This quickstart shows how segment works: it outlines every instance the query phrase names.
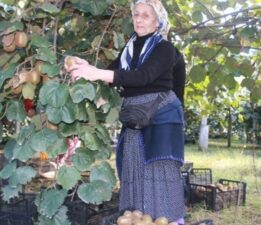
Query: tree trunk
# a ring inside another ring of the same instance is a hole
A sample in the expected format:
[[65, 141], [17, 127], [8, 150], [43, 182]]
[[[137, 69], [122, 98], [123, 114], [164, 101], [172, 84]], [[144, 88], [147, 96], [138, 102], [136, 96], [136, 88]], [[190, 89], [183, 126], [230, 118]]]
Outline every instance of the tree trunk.
[[201, 122], [199, 137], [199, 149], [204, 151], [208, 150], [208, 140], [209, 130], [209, 126], [207, 124], [207, 117], [202, 117]]
[[227, 140], [227, 147], [230, 148], [231, 146], [231, 140], [232, 122], [231, 112], [231, 108], [229, 106], [228, 111], [228, 125]]

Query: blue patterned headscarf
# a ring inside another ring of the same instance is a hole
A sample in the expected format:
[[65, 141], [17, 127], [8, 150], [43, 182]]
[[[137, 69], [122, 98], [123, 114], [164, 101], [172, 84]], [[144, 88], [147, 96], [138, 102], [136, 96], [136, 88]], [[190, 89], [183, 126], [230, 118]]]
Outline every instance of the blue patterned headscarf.
[[[137, 65], [137, 68], [139, 68], [144, 62], [148, 57], [151, 53], [154, 48], [159, 42], [163, 40], [163, 38], [161, 34], [158, 32], [156, 32], [146, 40], [141, 51]], [[120, 59], [120, 69], [130, 70], [130, 67], [133, 56], [134, 46], [134, 42], [137, 38], [137, 37], [136, 33], [134, 33], [124, 48]]]

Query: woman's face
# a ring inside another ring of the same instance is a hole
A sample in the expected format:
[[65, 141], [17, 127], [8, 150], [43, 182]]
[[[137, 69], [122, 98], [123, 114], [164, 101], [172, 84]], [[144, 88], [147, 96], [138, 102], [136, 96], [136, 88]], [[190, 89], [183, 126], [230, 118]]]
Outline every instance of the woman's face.
[[134, 8], [132, 17], [134, 29], [138, 36], [144, 36], [150, 33], [152, 33], [156, 31], [159, 26], [159, 22], [158, 21], [157, 16], [152, 6], [142, 3], [138, 3], [140, 4], [136, 4]]

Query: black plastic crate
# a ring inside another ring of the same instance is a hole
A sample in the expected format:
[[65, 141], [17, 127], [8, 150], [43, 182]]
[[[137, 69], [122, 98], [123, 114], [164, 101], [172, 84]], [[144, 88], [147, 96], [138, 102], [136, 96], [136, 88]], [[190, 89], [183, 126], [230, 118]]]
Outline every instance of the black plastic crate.
[[193, 225], [214, 225], [212, 220], [208, 219], [204, 220], [202, 220], [196, 223], [190, 224]]
[[1, 200], [0, 215], [0, 224], [13, 225], [32, 225], [33, 223], [33, 216], [29, 207], [29, 203], [28, 200], [20, 196], [21, 197], [17, 198], [12, 199], [9, 203], [2, 201]]
[[67, 206], [68, 210], [67, 215], [69, 220], [71, 221], [72, 225], [86, 225], [89, 217], [90, 216], [89, 205], [77, 198], [76, 200], [72, 200], [72, 201], [68, 198], [67, 200], [66, 198], [65, 205]]
[[28, 215], [12, 212], [0, 212], [0, 224], [3, 225], [32, 225], [33, 223], [29, 217], [28, 216]]
[[220, 179], [216, 185], [212, 184], [205, 185], [201, 184], [189, 184], [190, 190], [189, 204], [204, 203], [206, 206], [206, 208], [214, 211], [218, 211], [224, 208], [229, 207], [233, 205], [244, 205], [246, 200], [246, 183], [238, 181], [224, 179]]
[[187, 181], [188, 183], [199, 184], [205, 184], [203, 185], [211, 184], [212, 182], [212, 170], [209, 168], [192, 168], [190, 172], [189, 171]]

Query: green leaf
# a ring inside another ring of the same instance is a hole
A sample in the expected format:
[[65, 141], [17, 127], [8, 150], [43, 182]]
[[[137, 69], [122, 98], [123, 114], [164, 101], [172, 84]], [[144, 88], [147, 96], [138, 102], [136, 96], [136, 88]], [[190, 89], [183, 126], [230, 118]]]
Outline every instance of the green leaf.
[[53, 107], [48, 105], [46, 111], [47, 116], [49, 121], [50, 121], [53, 123], [57, 124], [61, 122], [69, 123], [69, 124], [75, 121], [76, 117], [76, 108], [74, 103], [70, 100], [68, 100], [66, 104], [64, 106], [60, 107]]
[[243, 81], [242, 79], [241, 85], [242, 87], [246, 87], [247, 89], [251, 91], [251, 89], [252, 91], [255, 85], [255, 81], [251, 79], [247, 78], [246, 77]]
[[115, 172], [111, 167], [109, 163], [104, 161], [99, 165], [95, 165], [91, 170], [91, 172], [90, 181], [99, 180], [101, 180], [105, 182], [112, 188], [116, 185], [116, 179]]
[[66, 139], [61, 137], [55, 141], [50, 147], [49, 145], [47, 152], [50, 157], [50, 158], [54, 158], [58, 156], [60, 154], [66, 153], [67, 149]]
[[74, 103], [79, 103], [85, 99], [89, 99], [90, 101], [94, 100], [95, 96], [95, 87], [89, 82], [84, 81], [86, 80], [81, 79], [77, 81], [71, 86], [70, 90], [70, 94]]
[[23, 162], [25, 162], [29, 159], [31, 158], [35, 155], [35, 151], [34, 150], [28, 142], [24, 143], [26, 144], [20, 145], [16, 144], [13, 150], [13, 155], [12, 159], [17, 159]]
[[16, 140], [19, 145], [22, 145], [35, 131], [35, 126], [33, 124], [29, 124], [31, 125], [23, 126], [22, 127], [20, 131]]
[[111, 140], [110, 135], [107, 128], [101, 124], [96, 124], [96, 128], [95, 126], [97, 136], [106, 144], [109, 145]]
[[255, 28], [251, 27], [245, 27], [240, 33], [240, 37], [242, 38], [251, 39], [249, 38], [254, 38], [256, 33]]
[[57, 60], [57, 58], [55, 52], [53, 51], [48, 48], [40, 48], [38, 51], [38, 53], [35, 58], [43, 61], [48, 62], [52, 64], [55, 64]]
[[63, 203], [67, 194], [67, 191], [63, 189], [59, 190], [55, 189], [48, 189], [50, 190], [46, 190], [42, 193], [38, 208], [39, 213], [46, 217], [50, 219], [56, 214]]
[[205, 71], [203, 67], [198, 65], [197, 65], [193, 67], [190, 72], [189, 75], [193, 83], [198, 83], [204, 80], [205, 78]]
[[46, 37], [47, 36], [41, 36], [37, 34], [32, 34], [31, 42], [30, 42], [32, 46], [34, 46], [40, 48], [48, 48], [52, 46], [52, 43], [47, 40]]
[[24, 98], [25, 99], [29, 99], [33, 100], [35, 96], [35, 93], [36, 85], [29, 83], [27, 83], [23, 85], [22, 94]]
[[124, 36], [122, 33], [116, 33], [114, 30], [113, 32], [113, 36], [114, 46], [116, 49], [120, 49], [125, 45], [125, 41]]
[[73, 165], [80, 171], [85, 171], [90, 168], [93, 162], [94, 164], [94, 159], [92, 155], [91, 155], [87, 149], [79, 148], [77, 148], [75, 153], [72, 158], [73, 162]]
[[[0, 67], [1, 67], [11, 60], [13, 56], [14, 55], [10, 54], [3, 52], [5, 53], [1, 53], [0, 62]], [[1, 70], [0, 72], [1, 74]]]
[[224, 85], [229, 89], [234, 89], [236, 86], [236, 82], [232, 74], [228, 74], [224, 77], [225, 79], [223, 81]]
[[2, 21], [0, 24], [0, 31], [6, 31], [6, 33], [10, 33], [18, 30], [24, 30], [24, 24], [21, 22], [12, 22]]
[[3, 127], [4, 127], [2, 123], [0, 123], [0, 142], [2, 142], [3, 138]]
[[40, 102], [44, 105], [48, 105], [54, 107], [59, 107], [64, 106], [68, 98], [69, 94], [68, 86], [64, 84], [60, 84], [59, 82], [55, 81], [49, 81], [40, 89], [39, 98]]
[[[18, 167], [12, 175], [9, 180], [9, 183], [14, 185], [17, 186], [19, 184], [26, 184], [32, 180], [36, 175], [37, 173], [32, 167], [28, 166], [23, 166], [25, 167]], [[12, 182], [13, 179], [16, 182]]]
[[96, 180], [87, 184], [83, 184], [79, 186], [77, 193], [80, 199], [86, 203], [99, 204], [100, 204], [104, 201], [108, 201], [110, 200], [112, 195], [112, 191], [110, 187], [106, 182], [100, 180]]
[[201, 12], [202, 11], [194, 11], [192, 14], [192, 18], [193, 22], [197, 23], [198, 22], [202, 22], [203, 20], [203, 16]]
[[12, 187], [8, 185], [2, 188], [2, 197], [4, 201], [8, 201], [12, 198], [17, 197], [19, 196], [19, 192], [22, 192], [22, 185], [20, 185], [16, 187]]
[[10, 100], [7, 108], [7, 112], [6, 116], [9, 121], [15, 121], [22, 122], [24, 121], [26, 117], [26, 113], [22, 102], [18, 100], [13, 99], [11, 100]]
[[36, 151], [47, 151], [48, 149], [48, 148], [52, 147], [54, 143], [56, 143], [59, 138], [58, 133], [58, 132], [51, 130], [47, 128], [44, 128], [38, 132], [34, 133], [30, 140], [30, 144], [31, 148], [32, 148]]
[[97, 137], [97, 135], [92, 133], [87, 130], [82, 130], [80, 134], [80, 138], [84, 141], [85, 146], [91, 150], [99, 150], [102, 145], [102, 144], [101, 140]]
[[16, 65], [15, 64], [11, 64], [8, 68], [4, 70], [0, 70], [0, 88], [1, 88], [5, 80], [13, 77], [14, 74], [16, 69]]
[[71, 225], [71, 224], [68, 219], [67, 213], [68, 211], [67, 207], [62, 205], [59, 209], [57, 213], [54, 215], [52, 219], [50, 219], [42, 215], [38, 216], [38, 218], [39, 222], [36, 224], [41, 225]]
[[128, 0], [115, 0], [116, 3], [121, 5], [124, 6], [128, 3]]
[[84, 12], [90, 13], [94, 16], [100, 15], [105, 11], [108, 6], [107, 2], [103, 0], [90, 0], [86, 1], [81, 1], [79, 5], [77, 3], [76, 7], [80, 10]]
[[73, 135], [77, 135], [81, 128], [81, 123], [80, 125], [79, 121], [75, 121], [75, 122], [71, 124], [61, 123], [59, 126], [59, 130], [62, 135], [66, 137], [69, 136]]
[[86, 104], [85, 102], [81, 102], [81, 103], [75, 105], [75, 116], [77, 120], [86, 122], [88, 119], [88, 115], [87, 111]]
[[57, 179], [57, 183], [63, 186], [64, 189], [68, 190], [72, 189], [77, 183], [79, 179], [80, 181], [81, 176], [80, 173], [75, 167], [71, 166], [63, 166], [58, 170]]
[[16, 161], [14, 161], [10, 163], [5, 165], [1, 171], [0, 172], [0, 177], [3, 179], [7, 179], [11, 176], [13, 172], [15, 172], [17, 164]]
[[12, 158], [13, 156], [13, 149], [15, 148], [16, 144], [16, 143], [15, 139], [10, 138], [6, 144], [5, 143], [4, 150], [4, 154], [5, 158], [9, 160], [9, 162]]
[[53, 77], [59, 74], [60, 70], [60, 69], [59, 65], [55, 64], [53, 65], [48, 63], [44, 63], [41, 68], [41, 73], [46, 74], [48, 74], [49, 77]]
[[15, 4], [15, 0], [1, 0], [0, 2], [8, 5], [12, 5]]
[[45, 3], [41, 5], [38, 7], [42, 9], [42, 10], [51, 14], [55, 14], [61, 11], [60, 10], [60, 9], [55, 6], [54, 4], [49, 3]]
[[252, 77], [250, 76], [254, 73], [255, 69], [251, 64], [251, 62], [246, 60], [242, 62], [239, 66], [240, 67], [236, 69], [238, 69], [240, 74], [242, 74], [247, 77]]

